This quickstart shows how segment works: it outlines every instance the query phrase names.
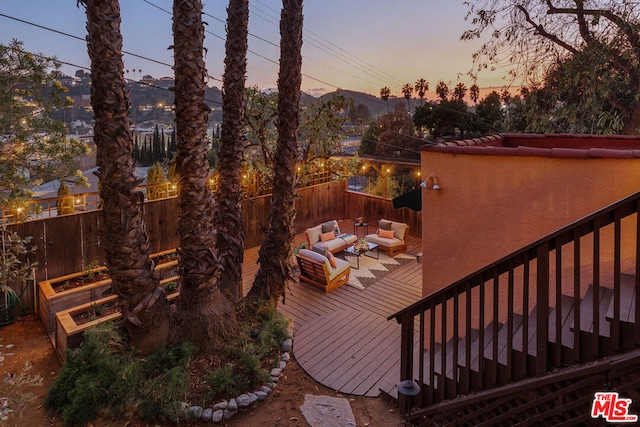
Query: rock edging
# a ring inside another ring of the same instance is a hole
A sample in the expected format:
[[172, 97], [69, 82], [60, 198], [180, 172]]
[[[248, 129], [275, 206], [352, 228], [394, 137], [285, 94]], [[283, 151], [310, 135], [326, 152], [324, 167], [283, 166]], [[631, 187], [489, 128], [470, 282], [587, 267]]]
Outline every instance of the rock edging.
[[250, 393], [245, 393], [229, 400], [220, 402], [209, 408], [204, 408], [200, 406], [191, 406], [187, 404], [183, 404], [183, 418], [191, 420], [201, 420], [207, 422], [219, 423], [223, 421], [231, 418], [238, 413], [242, 412], [255, 403], [259, 401], [264, 401], [277, 385], [278, 381], [290, 358], [290, 354], [292, 347], [292, 339], [286, 339], [282, 344], [281, 348], [282, 352], [280, 359], [279, 366], [273, 368], [270, 372], [271, 378], [271, 382], [261, 387], [260, 389]]

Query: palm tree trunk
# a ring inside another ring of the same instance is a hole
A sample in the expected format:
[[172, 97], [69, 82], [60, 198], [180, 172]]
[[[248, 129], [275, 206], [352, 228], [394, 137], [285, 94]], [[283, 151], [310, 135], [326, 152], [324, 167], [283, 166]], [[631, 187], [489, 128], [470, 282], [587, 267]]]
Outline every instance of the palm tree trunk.
[[217, 265], [218, 261], [215, 251], [215, 231], [213, 222], [214, 200], [209, 185], [209, 164], [206, 156], [209, 144], [206, 138], [209, 109], [204, 100], [206, 69], [203, 57], [204, 27], [202, 20], [202, 2], [198, 0], [173, 0], [173, 15], [175, 91], [177, 142], [176, 168], [179, 178], [179, 204], [181, 211], [178, 221], [179, 251], [180, 295], [177, 302], [170, 338], [170, 342], [191, 341], [202, 352], [219, 349], [227, 337], [236, 333], [235, 306], [220, 290], [218, 283], [219, 271]]
[[111, 274], [114, 291], [124, 299], [124, 314], [127, 328], [137, 349], [144, 352], [166, 344], [168, 329], [168, 315], [169, 309], [164, 292], [154, 271], [154, 264], [150, 257], [150, 247], [143, 214], [143, 195], [137, 188], [140, 182], [136, 179], [133, 155], [133, 138], [129, 130], [128, 112], [129, 106], [122, 57], [122, 37], [120, 31], [120, 10], [118, 0], [86, 0], [88, 54], [91, 60], [91, 101], [95, 118], [95, 130], [94, 139], [97, 151], [98, 176], [100, 180], [100, 194], [103, 204], [101, 228], [102, 244], [105, 251], [107, 266]]
[[223, 99], [221, 144], [219, 154], [219, 184], [216, 196], [217, 206], [215, 213], [215, 223], [217, 227], [216, 244], [221, 266], [220, 287], [222, 291], [235, 301], [239, 300], [242, 281], [242, 266], [244, 258], [244, 240], [243, 217], [241, 206], [241, 168], [244, 157], [244, 101], [249, 10], [248, 0], [230, 0], [228, 9], [225, 69], [223, 80]]
[[294, 224], [295, 216], [296, 183], [297, 179], [295, 167], [298, 155], [298, 130], [300, 119], [299, 103], [300, 97], [302, 56], [301, 58], [303, 15], [302, 0], [283, 0], [283, 8], [280, 21], [281, 45], [280, 67], [278, 83], [279, 98], [278, 105], [278, 121], [277, 126], [278, 134], [277, 147], [274, 165], [274, 176], [271, 206], [267, 236], [260, 249], [259, 258], [260, 267], [249, 295], [253, 301], [263, 299], [275, 304], [284, 294], [286, 283], [291, 277], [291, 266], [289, 262], [292, 252], [292, 245], [295, 234]]

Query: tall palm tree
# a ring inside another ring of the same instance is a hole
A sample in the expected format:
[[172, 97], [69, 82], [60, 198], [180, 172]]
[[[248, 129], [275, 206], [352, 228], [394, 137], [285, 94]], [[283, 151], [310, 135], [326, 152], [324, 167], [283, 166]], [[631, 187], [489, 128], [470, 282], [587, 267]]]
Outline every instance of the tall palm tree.
[[166, 344], [169, 307], [150, 258], [150, 246], [143, 215], [143, 195], [136, 188], [140, 181], [136, 179], [132, 135], [129, 131], [128, 114], [129, 105], [122, 56], [122, 37], [120, 31], [120, 10], [118, 0], [81, 0], [86, 7], [87, 23], [87, 46], [91, 64], [91, 99], [95, 120], [94, 140], [97, 148], [97, 174], [100, 179], [100, 194], [103, 204], [101, 228], [101, 239], [106, 257], [106, 263], [112, 278], [113, 290], [124, 299], [124, 316], [127, 328], [137, 349], [143, 351]]
[[209, 185], [209, 165], [207, 157], [208, 142], [206, 138], [209, 110], [204, 100], [206, 69], [203, 57], [204, 27], [202, 20], [202, 0], [174, 0], [173, 8], [174, 60], [177, 145], [176, 167], [179, 178], [179, 204], [181, 211], [178, 219], [180, 292], [173, 319], [170, 341], [174, 343], [185, 340], [191, 341], [200, 351], [205, 352], [221, 347], [227, 338], [236, 333], [235, 310], [233, 303], [223, 295], [218, 286], [218, 261], [215, 252], [215, 231], [213, 222], [214, 200]]
[[248, 0], [230, 0], [228, 8], [225, 68], [223, 79], [223, 99], [221, 144], [219, 151], [219, 184], [216, 196], [217, 206], [215, 213], [215, 223], [217, 227], [216, 243], [221, 267], [220, 286], [221, 290], [234, 300], [239, 300], [242, 277], [242, 265], [244, 258], [244, 241], [243, 218], [241, 207], [241, 169], [244, 151], [244, 101], [249, 9]]
[[414, 88], [418, 95], [421, 101], [421, 105], [423, 105], [423, 100], [426, 93], [429, 89], [429, 83], [423, 78], [421, 78], [416, 81]]
[[402, 86], [402, 92], [408, 104], [408, 111], [411, 111], [410, 102], [411, 96], [413, 92], [413, 86], [408, 83]]
[[260, 267], [249, 295], [252, 300], [263, 299], [275, 304], [284, 294], [286, 283], [291, 276], [291, 268], [289, 261], [292, 254], [292, 245], [295, 234], [294, 227], [295, 214], [296, 184], [297, 179], [295, 166], [298, 154], [298, 130], [300, 119], [299, 101], [300, 97], [302, 56], [301, 55], [303, 19], [302, 0], [283, 0], [283, 7], [280, 20], [281, 46], [278, 86], [279, 95], [277, 128], [278, 132], [277, 147], [274, 165], [273, 189], [267, 236], [259, 251], [259, 259]]
[[390, 113], [389, 108], [388, 100], [391, 94], [391, 91], [389, 87], [385, 86], [386, 87], [381, 88], [380, 93], [380, 97], [385, 101], [387, 106], [388, 114]]
[[450, 92], [448, 86], [445, 82], [441, 80], [436, 86], [435, 91], [438, 96], [442, 101], [446, 100]]
[[479, 98], [479, 95], [480, 91], [479, 87], [475, 82], [469, 89], [470, 95], [470, 99], [476, 104]]

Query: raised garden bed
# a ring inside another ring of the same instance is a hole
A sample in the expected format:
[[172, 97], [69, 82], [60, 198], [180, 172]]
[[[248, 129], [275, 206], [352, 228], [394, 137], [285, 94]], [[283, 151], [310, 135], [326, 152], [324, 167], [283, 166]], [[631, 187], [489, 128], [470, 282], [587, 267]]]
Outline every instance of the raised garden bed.
[[[54, 341], [55, 323], [55, 313], [94, 301], [109, 295], [111, 291], [111, 278], [107, 275], [107, 270], [104, 266], [43, 281], [38, 283], [38, 313], [50, 338]], [[175, 249], [154, 254], [152, 257], [156, 263], [156, 270], [159, 274], [161, 280], [174, 276], [177, 263], [177, 258]]]
[[[57, 354], [59, 358], [63, 363], [66, 359], [66, 349], [73, 348], [78, 346], [83, 342], [84, 336], [84, 331], [101, 323], [112, 321], [118, 321], [122, 320], [121, 302], [118, 295], [112, 295], [57, 312], [54, 316], [55, 322], [55, 329], [54, 342]], [[170, 303], [174, 302], [179, 294], [177, 288], [180, 278], [177, 276], [172, 276], [161, 280], [160, 284], [167, 289], [167, 298]]]

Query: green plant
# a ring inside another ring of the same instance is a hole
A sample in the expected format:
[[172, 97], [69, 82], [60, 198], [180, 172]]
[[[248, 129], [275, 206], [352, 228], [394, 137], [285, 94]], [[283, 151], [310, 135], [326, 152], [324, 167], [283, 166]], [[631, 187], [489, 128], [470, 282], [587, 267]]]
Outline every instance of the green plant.
[[179, 286], [179, 283], [176, 281], [170, 281], [170, 282], [165, 283], [163, 287], [167, 293], [172, 293], [177, 291]]
[[139, 412], [144, 419], [163, 416], [177, 419], [178, 402], [187, 394], [189, 374], [187, 367], [193, 348], [188, 342], [178, 346], [157, 350], [146, 358], [137, 357], [132, 351], [126, 351], [126, 344], [119, 330], [112, 324], [106, 323], [85, 331], [85, 340], [80, 347], [68, 351], [67, 360], [47, 394], [45, 402], [47, 406], [60, 415], [66, 425], [84, 425], [94, 417], [99, 410], [106, 409], [116, 416], [124, 412], [126, 403], [135, 400], [140, 401]]
[[299, 244], [294, 246], [293, 249], [293, 254], [296, 255], [299, 253], [300, 249], [307, 249], [307, 243], [305, 242], [303, 242]]
[[85, 265], [83, 271], [87, 279], [91, 280], [95, 278], [98, 273], [95, 270], [99, 268], [100, 264], [98, 260], [94, 260], [89, 263]]
[[159, 162], [155, 162], [147, 171], [147, 200], [154, 200], [167, 197], [167, 190], [166, 192], [167, 184], [167, 179], [163, 169]]
[[[228, 345], [225, 349], [228, 361], [225, 365], [210, 372], [207, 381], [210, 390], [205, 398], [212, 399], [242, 393], [253, 389], [271, 379], [268, 370], [274, 366], [274, 361], [278, 359], [280, 345], [288, 336], [288, 321], [273, 305], [267, 304], [258, 307], [243, 323], [243, 329], [232, 344]], [[260, 332], [252, 333], [256, 330]]]
[[[5, 376], [0, 384], [0, 425], [4, 426], [9, 420], [17, 415], [19, 417], [23, 414], [27, 404], [36, 400], [37, 396], [33, 393], [29, 391], [29, 388], [42, 385], [43, 378], [38, 375], [32, 375], [29, 371], [33, 368], [30, 363], [26, 362], [24, 367], [17, 375], [9, 374]], [[16, 425], [12, 422], [11, 425]]]
[[38, 264], [30, 262], [28, 256], [37, 250], [29, 245], [33, 237], [23, 238], [13, 231], [8, 231], [4, 225], [0, 229], [1, 236], [0, 257], [0, 292], [4, 298], [0, 308], [0, 324], [6, 324], [12, 322], [18, 314], [18, 309], [20, 306], [20, 299], [12, 287], [19, 283], [24, 284], [32, 270]]
[[60, 198], [57, 202], [57, 211], [58, 215], [66, 215], [74, 213], [75, 207], [74, 197], [71, 193], [69, 186], [64, 182], [60, 182], [60, 185], [58, 189], [57, 194]]

